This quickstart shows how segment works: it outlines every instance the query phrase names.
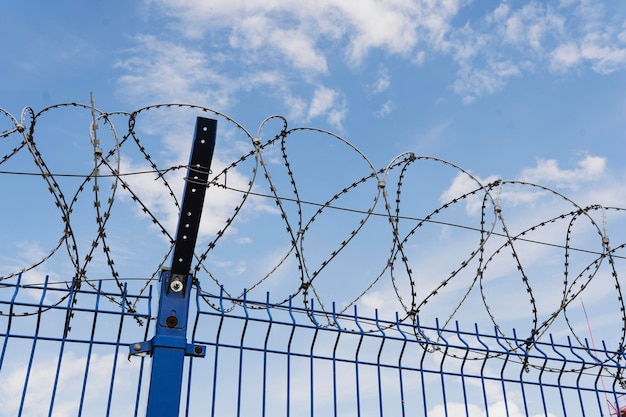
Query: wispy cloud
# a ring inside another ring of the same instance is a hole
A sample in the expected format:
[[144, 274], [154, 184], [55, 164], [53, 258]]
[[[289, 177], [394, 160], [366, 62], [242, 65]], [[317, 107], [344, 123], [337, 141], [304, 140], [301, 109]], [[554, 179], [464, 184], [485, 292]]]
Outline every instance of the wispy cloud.
[[381, 93], [385, 91], [390, 88], [391, 82], [391, 77], [387, 68], [383, 67], [379, 69], [377, 77], [375, 81], [371, 84], [370, 89], [373, 94], [377, 94]]
[[[454, 178], [450, 187], [443, 192], [440, 196], [440, 202], [443, 204], [448, 203], [459, 197], [489, 184], [498, 179], [498, 177], [493, 175], [482, 179], [477, 177], [472, 178], [464, 173], [460, 172]], [[475, 215], [479, 212], [482, 205], [482, 197], [478, 195], [467, 197], [466, 210], [469, 215]]]
[[136, 37], [137, 48], [127, 51], [127, 57], [118, 61], [115, 67], [124, 73], [119, 80], [119, 86], [120, 94], [132, 101], [175, 102], [202, 104], [219, 108], [229, 108], [238, 85], [233, 78], [220, 74], [215, 68], [207, 53], [180, 44], [161, 40], [151, 35], [140, 35]]
[[[174, 3], [161, 0], [149, 0], [148, 4], [168, 19], [168, 27], [177, 32], [179, 42], [144, 36], [137, 37], [140, 48], [133, 52], [133, 57], [119, 62], [118, 68], [127, 71], [120, 80], [129, 93], [151, 97], [162, 96], [174, 99], [203, 99], [227, 108], [236, 98], [237, 92], [254, 89], [281, 96], [286, 109], [296, 101], [305, 110], [292, 112], [305, 120], [313, 113], [339, 126], [344, 112], [329, 106], [324, 114], [314, 111], [318, 108], [320, 87], [340, 93], [337, 88], [325, 85], [325, 78], [335, 71], [331, 63], [340, 60], [349, 68], [363, 68], [374, 50], [397, 57], [415, 65], [422, 65], [432, 56], [451, 57], [457, 69], [455, 79], [449, 80], [452, 88], [467, 104], [484, 95], [495, 94], [503, 89], [511, 78], [544, 71], [560, 74], [582, 66], [604, 75], [626, 67], [626, 29], [618, 18], [610, 18], [610, 7], [595, 1], [547, 2], [530, 1], [516, 6], [504, 1], [492, 8], [473, 8], [479, 12], [466, 19], [457, 21], [458, 15], [469, 2], [458, 0], [388, 2], [361, 1], [358, 6], [338, 0], [326, 0], [312, 4], [284, 0], [250, 3], [243, 0], [206, 2], [199, 0], [187, 0]], [[376, 94], [389, 88], [390, 74], [383, 70], [371, 88]], [[302, 86], [308, 86], [309, 93], [302, 95]], [[232, 74], [232, 68], [237, 68], [238, 74]], [[298, 83], [300, 87], [297, 93], [294, 86]]]

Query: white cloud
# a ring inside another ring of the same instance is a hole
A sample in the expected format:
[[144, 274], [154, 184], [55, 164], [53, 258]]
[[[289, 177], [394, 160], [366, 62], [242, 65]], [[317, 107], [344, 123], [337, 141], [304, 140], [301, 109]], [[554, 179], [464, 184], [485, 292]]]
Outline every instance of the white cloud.
[[[606, 172], [606, 158], [595, 156], [586, 156], [578, 162], [578, 169], [561, 169], [557, 161], [553, 159], [538, 159], [535, 167], [523, 169], [516, 180], [549, 186], [550, 185], [575, 189], [581, 184], [601, 178]], [[479, 184], [466, 174], [459, 172], [453, 180], [450, 186], [439, 197], [441, 204], [448, 202], [478, 188], [481, 184], [485, 186], [499, 179], [497, 176], [492, 175], [485, 178], [475, 177], [480, 183]], [[523, 203], [530, 203], [536, 200], [543, 193], [538, 190], [528, 190], [502, 191], [495, 189], [491, 192], [493, 198], [498, 198], [511, 204], [516, 205]], [[473, 215], [479, 212], [482, 204], [482, 196], [471, 196], [467, 199], [466, 210], [469, 215]]]
[[[519, 77], [530, 71], [550, 71], [561, 73], [585, 65], [602, 75], [626, 68], [626, 37], [622, 22], [610, 17], [611, 8], [598, 2], [529, 1], [519, 5], [504, 3], [485, 8], [481, 14], [456, 22], [459, 12], [470, 2], [458, 0], [396, 0], [384, 2], [361, 0], [358, 5], [339, 0], [326, 0], [310, 3], [288, 0], [252, 2], [242, 0], [220, 1], [185, 0], [174, 2], [162, 0], [146, 0], [149, 5], [169, 18], [169, 26], [188, 39], [184, 47], [172, 41], [161, 41], [143, 36], [138, 41], [146, 51], [119, 65], [129, 72], [121, 79], [131, 94], [142, 93], [152, 97], [158, 92], [167, 97], [184, 98], [188, 101], [201, 98], [225, 108], [234, 100], [238, 91], [267, 87], [281, 96], [287, 109], [296, 95], [305, 101], [316, 101], [315, 92], [309, 100], [294, 92], [294, 81], [302, 82], [314, 91], [323, 83], [321, 79], [332, 72], [339, 59], [351, 69], [363, 66], [376, 50], [421, 66], [428, 55], [435, 54], [452, 58], [457, 69], [456, 78], [449, 80], [453, 90], [468, 104], [480, 96], [498, 93], [512, 77]], [[381, 74], [372, 87], [375, 93], [389, 89], [390, 74]], [[348, 107], [344, 112], [334, 108], [324, 116], [329, 123], [340, 125]], [[306, 112], [296, 109], [293, 114], [315, 113], [317, 102]], [[272, 74], [264, 82], [253, 76], [257, 73]], [[237, 75], [230, 73], [236, 67]]]
[[489, 23], [498, 22], [502, 22], [508, 15], [510, 11], [510, 7], [506, 3], [502, 3], [496, 7], [493, 12], [487, 15], [484, 19]]
[[[306, 4], [290, 0], [259, 2], [248, 2], [242, 0], [207, 2], [196, 0], [188, 0], [175, 3], [158, 0], [146, 2], [175, 20], [170, 25], [195, 42], [199, 41], [196, 51], [210, 49], [223, 50], [210, 40], [218, 38], [222, 41], [225, 33], [229, 40], [229, 47], [240, 52], [239, 62], [244, 72], [255, 72], [267, 67], [282, 68], [293, 77], [301, 77], [306, 83], [320, 83], [314, 79], [329, 72], [329, 59], [342, 56], [349, 66], [360, 66], [373, 49], [382, 49], [389, 53], [423, 61], [424, 50], [414, 51], [419, 42], [441, 43], [450, 27], [449, 23], [461, 7], [461, 2], [454, 0], [430, 1], [425, 2], [402, 0], [379, 2], [372, 0], [361, 1], [358, 6], [338, 0], [327, 0]], [[336, 112], [331, 119], [338, 120]], [[377, 87], [384, 88], [384, 82]]]
[[[490, 176], [483, 179], [476, 177], [476, 181], [463, 172], [459, 172], [455, 177], [450, 187], [441, 194], [439, 199], [442, 204], [448, 203], [455, 199], [460, 197], [463, 195], [495, 181], [499, 178], [496, 176]], [[466, 198], [466, 212], [470, 215], [475, 215], [480, 211], [482, 204], [482, 195], [473, 195]]]
[[273, 20], [264, 15], [253, 15], [243, 18], [238, 24], [238, 28], [231, 34], [230, 43], [232, 47], [250, 50], [267, 49], [266, 54], [270, 54], [270, 50], [276, 50], [286, 62], [290, 62], [295, 69], [323, 73], [327, 73], [327, 63], [324, 54], [315, 47], [316, 40], [308, 35], [308, 30], [303, 27], [284, 29]]
[[587, 156], [577, 163], [578, 168], [574, 169], [561, 169], [557, 161], [553, 159], [538, 159], [536, 167], [524, 169], [520, 175], [520, 180], [533, 183], [552, 184], [563, 187], [576, 187], [579, 183], [598, 179], [605, 173], [606, 167], [606, 158], [595, 156]]
[[307, 113], [307, 120], [311, 120], [326, 114], [328, 122], [336, 128], [341, 128], [341, 125], [346, 113], [347, 106], [343, 95], [337, 91], [320, 85], [315, 91]]
[[427, 413], [434, 417], [443, 417], [449, 415], [468, 415], [472, 417], [484, 416], [485, 414], [484, 410], [480, 407], [473, 404], [468, 404], [467, 413], [465, 404], [461, 403], [448, 403], [445, 407], [441, 404], [436, 406]]
[[[50, 253], [56, 246], [58, 242], [54, 242], [54, 245], [44, 250], [41, 245], [41, 242], [20, 240], [12, 243], [16, 250], [16, 255], [12, 256], [5, 256], [1, 257], [2, 263], [0, 267], [0, 276], [7, 276], [11, 274], [17, 274], [25, 268], [31, 265], [35, 265], [47, 260]], [[65, 280], [69, 278], [67, 276], [63, 277], [54, 271], [47, 262], [44, 263], [23, 274], [21, 280], [22, 285], [26, 284], [43, 283], [47, 275], [49, 282]], [[34, 300], [40, 301], [41, 295], [40, 291], [34, 291], [22, 290]], [[58, 251], [66, 251], [65, 246], [60, 246]], [[49, 300], [50, 294], [46, 294], [46, 301]], [[73, 273], [68, 270], [68, 274]]]
[[521, 72], [515, 64], [509, 61], [503, 61], [499, 62], [490, 62], [485, 69], [479, 69], [470, 65], [463, 65], [457, 74], [458, 77], [453, 86], [454, 91], [463, 96], [465, 103], [470, 103], [477, 97], [486, 93], [492, 94], [502, 89], [510, 77], [520, 76]]
[[[112, 407], [116, 410], [132, 408], [134, 399], [134, 382], [131, 374], [137, 371], [138, 361], [134, 364], [127, 361], [121, 352], [116, 358], [113, 354], [102, 355], [94, 354], [90, 357], [88, 386], [83, 407], [92, 412], [106, 408], [107, 393], [111, 377], [111, 370], [114, 362], [117, 361], [116, 378], [115, 402]], [[82, 381], [87, 361], [86, 357], [77, 355], [70, 351], [64, 353], [63, 360], [59, 371], [58, 386], [54, 403], [54, 415], [58, 417], [76, 415], [80, 402], [80, 390], [76, 390], [78, 381]], [[41, 360], [33, 367], [29, 376], [27, 396], [22, 414], [35, 416], [48, 415], [53, 386], [57, 372], [57, 358], [52, 358]], [[0, 416], [4, 417], [15, 416], [19, 408], [26, 372], [26, 366], [15, 366], [3, 376], [6, 383], [0, 385], [0, 396], [3, 400], [3, 405], [0, 411]], [[133, 393], [125, 397], [119, 393]]]
[[235, 239], [236, 243], [243, 245], [247, 245], [252, 243], [253, 242], [252, 238], [246, 236], [242, 236], [242, 237]]
[[566, 43], [560, 45], [552, 51], [550, 59], [550, 68], [554, 71], [567, 71], [571, 67], [578, 64], [581, 59], [581, 53], [579, 47], [573, 43]]
[[419, 21], [414, 19], [415, 13], [419, 11], [419, 3], [405, 2], [391, 2], [387, 3], [371, 0], [360, 1], [358, 8], [348, 2], [334, 1], [327, 2], [330, 6], [339, 8], [349, 24], [346, 28], [346, 33], [353, 32], [348, 47], [347, 53], [349, 62], [359, 64], [372, 48], [385, 48], [391, 52], [403, 54], [407, 53], [413, 48], [417, 41], [416, 27]]
[[288, 110], [287, 117], [291, 119], [299, 120], [303, 120], [305, 118], [305, 114], [307, 110], [308, 105], [306, 101], [300, 97], [294, 96], [290, 94], [285, 96], [285, 104]]
[[336, 91], [322, 86], [316, 89], [314, 93], [314, 96], [308, 111], [308, 120], [319, 116], [327, 112], [333, 105], [337, 97], [337, 93]]
[[387, 101], [383, 103], [379, 109], [377, 110], [375, 114], [379, 117], [383, 117], [387, 115], [393, 111], [395, 107], [395, 103], [391, 100], [387, 100]]
[[[445, 406], [441, 405], [436, 406], [427, 414], [436, 417], [442, 417], [448, 415], [462, 415], [472, 417], [478, 417], [486, 415], [484, 408], [475, 404], [470, 403], [466, 405], [462, 403], [450, 403]], [[515, 402], [507, 399], [506, 403], [502, 400], [489, 404], [488, 408], [490, 417], [491, 416], [523, 417], [527, 415], [524, 410]], [[555, 417], [555, 414], [549, 412], [546, 416]], [[532, 417], [544, 416], [543, 412], [542, 414], [533, 415]], [[447, 413], [445, 412], [447, 408]]]
[[381, 68], [378, 73], [378, 76], [376, 80], [370, 87], [372, 93], [377, 94], [381, 93], [390, 88], [391, 82], [389, 70], [385, 68]]
[[528, 46], [535, 51], [539, 51], [543, 49], [545, 44], [549, 39], [563, 32], [563, 26], [565, 22], [565, 18], [555, 13], [552, 8], [542, 3], [530, 2], [521, 7], [521, 8], [510, 13], [506, 19], [502, 19], [500, 30], [505, 44], [512, 44], [522, 48]]
[[359, 299], [359, 308], [363, 311], [372, 312], [377, 309], [383, 318], [393, 320], [393, 314], [396, 312], [402, 312], [404, 309], [398, 298], [397, 294], [388, 286], [384, 286], [381, 282], [382, 289], [378, 290], [370, 290]]
[[604, 74], [609, 74], [615, 71], [626, 67], [626, 47], [622, 48], [616, 47], [608, 42], [604, 42], [596, 36], [588, 36], [584, 41], [581, 47], [581, 55], [583, 58], [592, 62], [592, 68], [597, 72]]
[[215, 71], [205, 53], [176, 43], [159, 40], [153, 36], [141, 35], [136, 38], [138, 46], [135, 50], [129, 51], [130, 57], [117, 62], [116, 67], [126, 73], [120, 77], [120, 94], [133, 101], [176, 102], [200, 104], [218, 108], [228, 108], [231, 104], [237, 82]]
[[157, 5], [168, 14], [180, 19], [179, 29], [190, 36], [198, 37], [205, 34], [208, 29], [227, 28], [236, 39], [243, 33], [255, 33], [255, 38], [245, 37], [253, 42], [252, 46], [269, 45], [280, 49], [285, 40], [275, 36], [282, 28], [289, 27], [294, 35], [308, 46], [318, 45], [324, 40], [346, 39], [346, 58], [352, 63], [358, 65], [373, 48], [384, 48], [393, 53], [408, 53], [418, 41], [418, 26], [440, 36], [447, 26], [446, 22], [455, 15], [460, 6], [457, 0], [419, 2], [402, 0], [387, 2], [362, 0], [357, 8], [352, 4], [337, 0], [327, 0], [304, 4], [293, 0], [254, 2], [240, 0], [211, 2], [210, 6], [200, 0], [191, 0], [174, 3], [159, 0], [148, 2]]

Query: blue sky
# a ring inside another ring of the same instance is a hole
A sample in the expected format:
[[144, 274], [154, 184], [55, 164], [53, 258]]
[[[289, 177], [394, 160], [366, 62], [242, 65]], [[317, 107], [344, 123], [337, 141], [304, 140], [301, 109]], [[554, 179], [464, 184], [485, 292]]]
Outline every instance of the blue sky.
[[292, 124], [329, 128], [345, 136], [380, 165], [403, 151], [439, 156], [484, 175], [513, 176], [523, 167], [535, 165], [537, 158], [556, 159], [563, 170], [575, 168], [582, 154], [619, 155], [625, 103], [619, 89], [623, 82], [625, 30], [623, 26], [624, 7], [621, 3], [583, 2], [428, 2], [360, 3], [359, 8], [329, 1], [302, 8], [297, 1], [260, 4], [241, 2], [174, 2], [126, 2], [33, 4], [28, 2], [4, 6], [5, 43], [10, 57], [3, 64], [4, 108], [16, 114], [26, 105], [38, 109], [53, 104], [72, 101], [86, 102], [92, 90], [98, 106], [108, 111], [132, 109], [156, 102], [186, 102], [208, 106], [232, 115], [246, 126], [254, 126], [270, 113], [284, 114]]
[[[486, 184], [496, 179], [522, 180], [554, 188], [584, 207], [590, 203], [624, 208], [623, 167], [626, 98], [624, 94], [626, 59], [626, 6], [619, 2], [575, 1], [530, 2], [410, 1], [345, 3], [331, 0], [304, 5], [299, 2], [192, 1], [21, 3], [3, 5], [3, 27], [7, 59], [2, 61], [1, 107], [17, 117], [26, 105], [37, 111], [51, 105], [68, 102], [89, 103], [90, 92], [101, 112], [130, 111], [155, 103], [192, 103], [226, 113], [254, 134], [264, 118], [274, 114], [284, 115], [290, 126], [310, 126], [337, 133], [361, 151], [373, 168], [382, 169], [403, 151], [448, 161], [466, 170]], [[302, 173], [300, 187], [305, 199], [322, 203], [369, 169], [364, 159], [343, 145], [333, 145], [313, 137], [293, 141], [294, 170]], [[87, 136], [91, 117], [88, 110], [52, 110], [37, 124], [43, 154], [53, 171], [64, 173], [84, 172], [92, 163]], [[403, 215], [420, 218], [468, 188], [468, 183], [447, 167], [426, 162], [423, 173], [416, 169], [403, 189]], [[186, 162], [195, 113], [153, 112], [140, 124], [159, 163], [172, 165]], [[249, 258], [268, 260], [269, 252], [260, 257], [258, 242], [276, 235], [275, 229], [262, 229], [254, 213], [265, 213], [274, 222], [277, 213], [270, 203], [257, 198], [241, 224], [232, 228], [233, 241], [254, 243], [238, 258], [226, 243], [213, 265], [243, 274], [260, 267]], [[549, 201], [540, 201], [528, 189], [499, 190], [516, 225], [529, 227], [552, 215]], [[345, 273], [363, 253], [387, 253], [391, 245], [383, 222], [374, 224], [327, 275]], [[159, 201], [164, 191], [154, 187], [154, 179], [128, 179], [161, 215], [173, 235], [177, 213], [174, 204]], [[59, 236], [11, 224], [4, 230], [23, 247], [44, 252]], [[209, 195], [211, 214], [200, 240], [208, 241], [240, 197]], [[246, 146], [226, 123], [218, 135], [217, 166], [222, 166]], [[440, 249], [440, 265], [421, 266], [430, 274], [449, 275], [445, 259], [454, 248], [439, 247], [435, 229], [410, 242]], [[320, 244], [342, 220], [341, 214], [325, 214], [327, 224], [307, 234], [309, 245]], [[44, 207], [51, 203], [45, 192], [25, 197], [11, 179], [13, 197]], [[367, 209], [376, 187], [351, 200], [343, 197], [340, 202], [351, 208]], [[147, 167], [139, 154], [122, 153], [122, 169], [139, 170]], [[450, 216], [461, 224], [477, 226], [476, 207], [467, 202], [464, 219]], [[251, 167], [231, 171], [230, 184], [245, 186]], [[337, 302], [346, 302], [358, 294], [361, 283], [345, 293], [331, 291]], [[110, 232], [128, 230], [121, 215], [109, 224]], [[563, 274], [562, 254], [544, 256], [555, 261], [555, 277]], [[140, 258], [158, 250], [135, 255], [155, 271], [162, 260]], [[132, 266], [129, 255], [127, 275], [146, 276], [146, 271]], [[544, 237], [562, 245], [566, 236], [560, 231]], [[42, 224], [59, 215], [52, 210], [42, 209]], [[131, 237], [149, 248], [151, 244], [138, 232]], [[129, 196], [117, 190], [116, 199], [128, 204]], [[28, 156], [24, 160], [4, 169], [20, 171]], [[279, 154], [276, 148], [265, 156], [275, 163]], [[278, 126], [270, 124], [263, 133], [272, 136]], [[377, 307], [377, 292], [371, 292], [371, 307]], [[119, 136], [125, 134], [126, 124], [120, 117]], [[597, 240], [581, 243], [598, 251]], [[368, 283], [381, 268], [371, 267]], [[458, 254], [470, 252], [475, 240]], [[618, 223], [608, 231], [619, 235]], [[87, 153], [79, 157], [78, 142]], [[256, 191], [268, 191], [259, 181]], [[252, 283], [242, 278], [241, 288]], [[182, 182], [174, 188], [180, 196]]]
[[[285, 143], [302, 200], [323, 204], [351, 183], [387, 165], [404, 152], [433, 157], [460, 166], [484, 186], [498, 179], [540, 184], [567, 197], [577, 206], [541, 188], [511, 184], [491, 190], [513, 235], [580, 206], [626, 207], [625, 133], [626, 129], [626, 3], [589, 0], [521, 1], [420, 0], [360, 1], [217, 0], [73, 1], [10, 2], [0, 6], [4, 52], [0, 67], [0, 107], [17, 118], [27, 105], [36, 111], [61, 103], [89, 103], [91, 93], [100, 112], [128, 112], [157, 103], [189, 103], [226, 113], [250, 132], [250, 138], [220, 117], [213, 172], [219, 172], [252, 148], [251, 142], [266, 116], [283, 115], [291, 128], [307, 126], [333, 132], [349, 143], [319, 132], [294, 132]], [[462, 200], [435, 217], [448, 225], [427, 224], [408, 235], [418, 221], [402, 220], [399, 228], [420, 300], [431, 300], [420, 308], [427, 323], [437, 317], [492, 326], [490, 314], [504, 327], [530, 331], [533, 317], [525, 286], [508, 251], [496, 252], [505, 241], [494, 237], [485, 248], [485, 260], [492, 255], [483, 283], [483, 295], [474, 282], [479, 237], [478, 232], [454, 226], [480, 227], [480, 196]], [[280, 212], [273, 200], [252, 196], [199, 273], [203, 289], [216, 290], [213, 276], [236, 296], [270, 271], [274, 272], [255, 289], [257, 300], [269, 289], [278, 301], [295, 292], [301, 283]], [[392, 281], [387, 265], [393, 242], [386, 217], [371, 216], [358, 234], [315, 280], [318, 302], [348, 306], [353, 300], [365, 312], [378, 308], [387, 315], [410, 308], [410, 289], [400, 260], [393, 259], [398, 281]], [[0, 229], [0, 275], [10, 275], [40, 260], [57, 244], [64, 227], [42, 178], [0, 174], [5, 201]], [[111, 196], [115, 202], [106, 231], [120, 276], [150, 278], [168, 254], [169, 243], [121, 187], [101, 193], [102, 202]], [[93, 147], [90, 142], [91, 110], [74, 108], [51, 109], [38, 119], [35, 140], [52, 173], [88, 174], [93, 167]], [[559, 307], [563, 291], [568, 219], [540, 227], [527, 235], [536, 243], [518, 243], [517, 250], [534, 293], [540, 323]], [[305, 233], [303, 249], [311, 272], [355, 229], [377, 197], [374, 213], [386, 213], [376, 181], [370, 181], [332, 203], [361, 213], [325, 209]], [[409, 166], [402, 187], [402, 216], [420, 219], [478, 185], [470, 177], [442, 162], [419, 160]], [[589, 334], [580, 301], [584, 300], [594, 333], [615, 345], [623, 334], [619, 300], [609, 263], [604, 262], [578, 299], [569, 306], [569, 316], [559, 315], [550, 330], [560, 337], [570, 334], [565, 317], [583, 338]], [[195, 109], [160, 109], [144, 112], [137, 118], [137, 132], [161, 169], [186, 164], [196, 116], [204, 114]], [[592, 252], [572, 251], [567, 271], [570, 284], [602, 250], [601, 232], [615, 249], [625, 241], [622, 210], [598, 209], [574, 223], [570, 246]], [[126, 176], [127, 182], [172, 236], [178, 213], [173, 199], [152, 175]], [[198, 248], [202, 252], [241, 201], [241, 193], [209, 187]], [[79, 194], [72, 219], [81, 260], [96, 235], [91, 190]], [[61, 282], [76, 273], [64, 247], [28, 274], [28, 282], [41, 282], [46, 274]], [[281, 197], [294, 198], [278, 146], [265, 148], [263, 156]], [[151, 169], [136, 147], [125, 144], [119, 160], [111, 159], [125, 173]], [[97, 133], [106, 150], [128, 131], [125, 116], [111, 116], [115, 133], [101, 119]], [[228, 187], [247, 189], [255, 163], [250, 159], [228, 171]], [[30, 154], [23, 150], [0, 165], [2, 172], [38, 172]], [[86, 273], [92, 279], [110, 276], [103, 253], [98, 250]], [[57, 177], [67, 198], [75, 195], [81, 179]], [[23, 138], [16, 133], [0, 140], [0, 155], [5, 156]], [[437, 296], [428, 295], [468, 258], [470, 262]], [[261, 129], [261, 139], [269, 141], [280, 129], [280, 120], [272, 119]], [[166, 173], [177, 198], [183, 190], [182, 170]], [[389, 202], [394, 203], [399, 170], [395, 168], [387, 178]], [[271, 188], [260, 171], [251, 191], [267, 195]], [[303, 205], [303, 225], [310, 220], [318, 206]], [[295, 204], [284, 202], [292, 226], [298, 216]], [[12, 130], [16, 125], [3, 114], [0, 131]], [[622, 258], [614, 260], [617, 275], [623, 276]], [[107, 176], [100, 181], [102, 191], [114, 183]], [[494, 218], [493, 205], [488, 205], [487, 227]], [[568, 289], [577, 290], [584, 278]], [[493, 229], [502, 233], [501, 221]]]

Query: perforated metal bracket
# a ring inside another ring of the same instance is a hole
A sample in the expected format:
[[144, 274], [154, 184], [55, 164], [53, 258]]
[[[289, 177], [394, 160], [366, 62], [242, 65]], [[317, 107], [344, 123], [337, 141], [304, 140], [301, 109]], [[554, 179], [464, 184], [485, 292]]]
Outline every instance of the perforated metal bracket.
[[183, 275], [185, 281], [191, 267], [202, 211], [215, 144], [217, 121], [212, 119], [198, 117], [195, 135], [189, 162], [185, 188], [174, 247], [171, 270], [173, 275]]

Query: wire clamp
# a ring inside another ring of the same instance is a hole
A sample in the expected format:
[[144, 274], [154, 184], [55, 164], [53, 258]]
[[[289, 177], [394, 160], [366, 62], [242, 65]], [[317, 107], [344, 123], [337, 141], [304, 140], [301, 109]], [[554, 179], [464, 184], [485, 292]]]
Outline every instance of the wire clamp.
[[185, 349], [185, 356], [200, 357], [205, 357], [206, 353], [206, 347], [202, 345], [185, 343], [184, 345], [176, 342], [180, 342], [176, 338], [160, 337], [155, 337], [148, 341], [139, 342], [129, 345], [129, 361], [131, 356], [139, 356], [141, 357], [151, 355], [154, 347], [164, 347], [172, 349]]

